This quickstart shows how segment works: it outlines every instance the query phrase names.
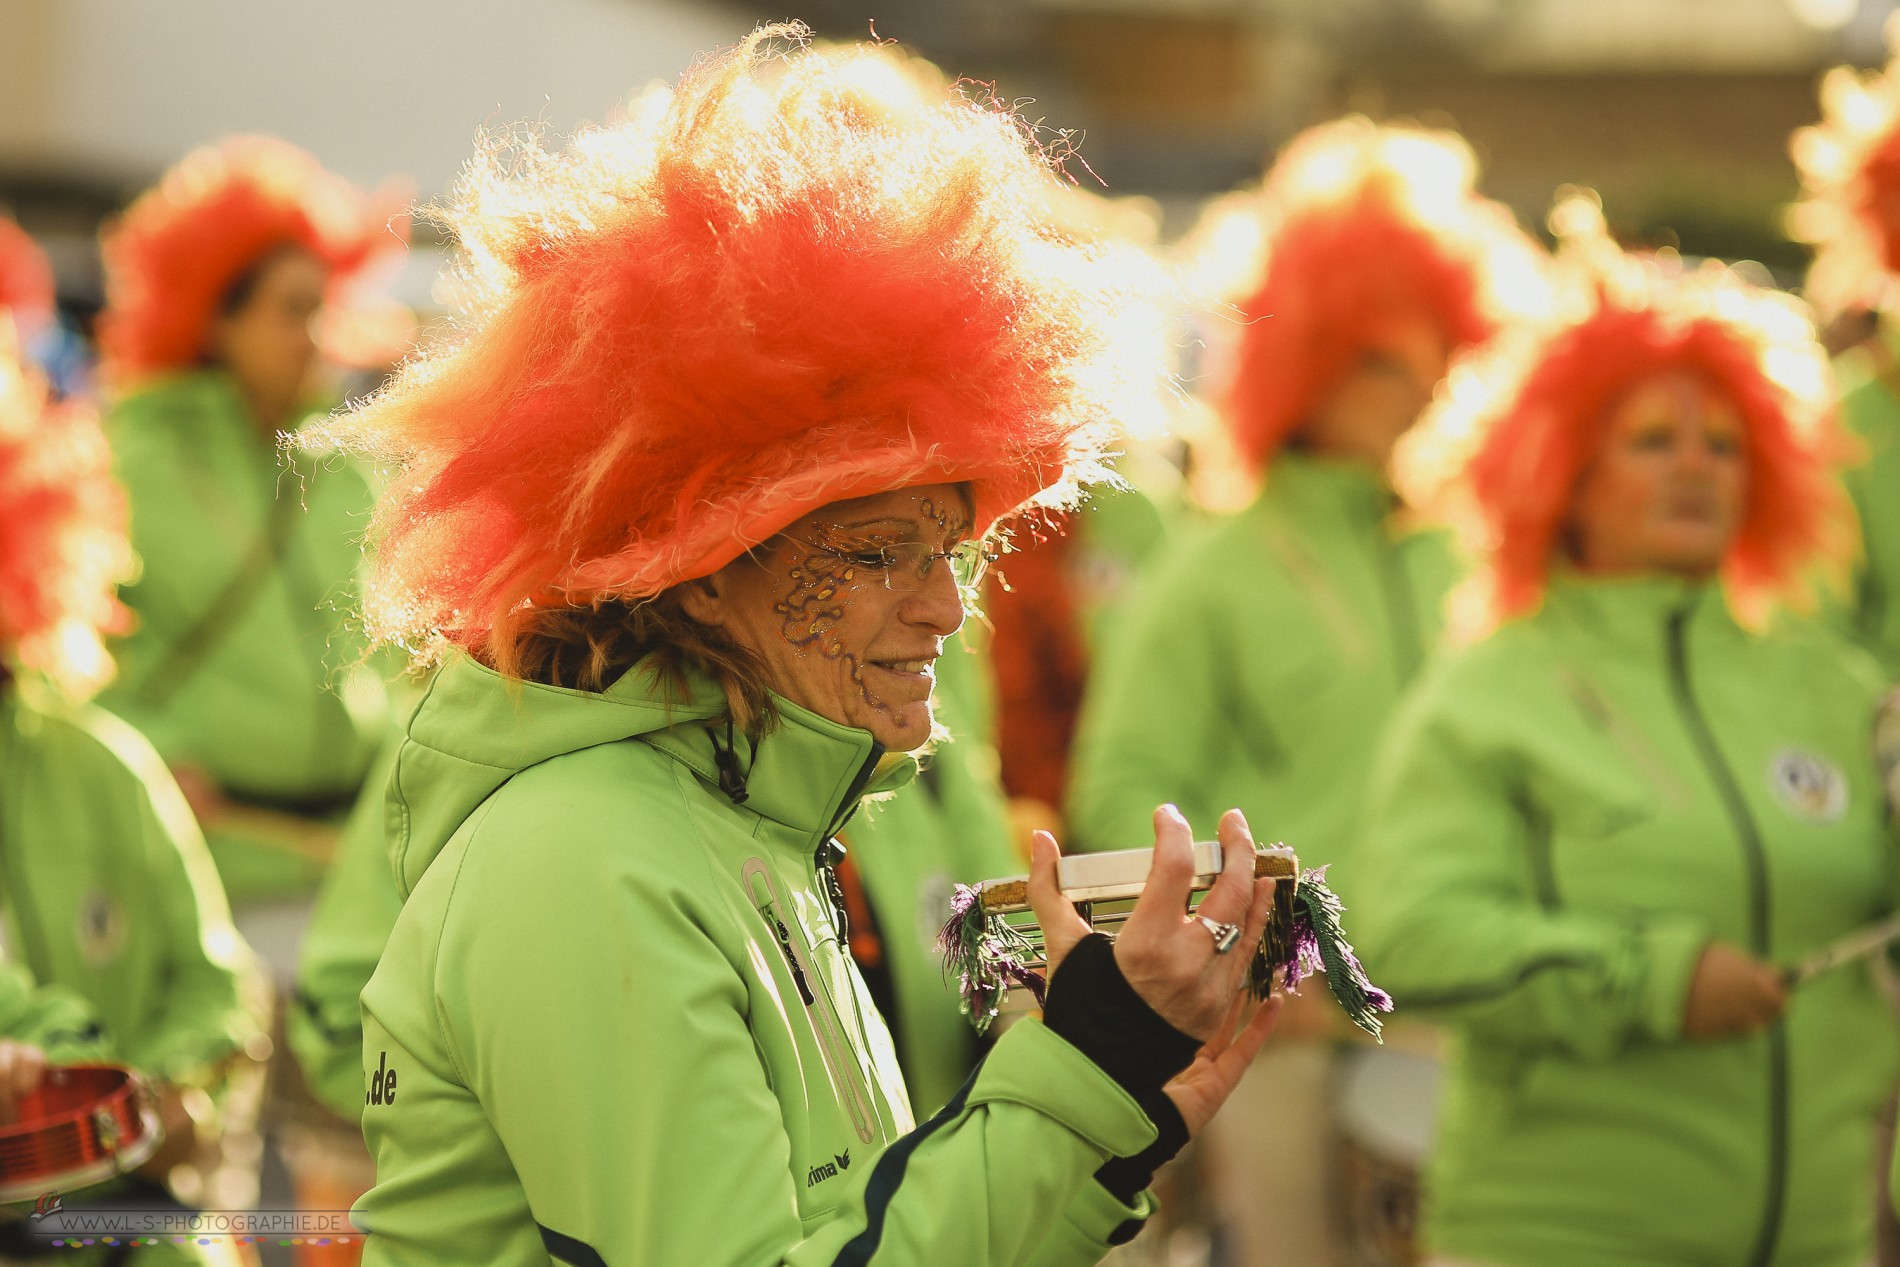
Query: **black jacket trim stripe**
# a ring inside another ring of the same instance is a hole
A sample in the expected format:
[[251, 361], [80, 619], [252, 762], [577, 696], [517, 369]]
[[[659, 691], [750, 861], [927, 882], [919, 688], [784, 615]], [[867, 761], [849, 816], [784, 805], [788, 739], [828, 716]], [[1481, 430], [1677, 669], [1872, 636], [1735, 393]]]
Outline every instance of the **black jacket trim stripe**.
[[925, 1123], [896, 1141], [878, 1158], [865, 1190], [866, 1227], [842, 1248], [833, 1262], [833, 1267], [866, 1267], [879, 1247], [889, 1206], [901, 1183], [911, 1155], [928, 1137], [954, 1120], [962, 1113], [974, 1083], [981, 1071], [980, 1063], [945, 1106]]
[[553, 1230], [537, 1222], [536, 1226], [546, 1249], [553, 1258], [574, 1267], [606, 1267], [605, 1260], [593, 1247], [584, 1242]]

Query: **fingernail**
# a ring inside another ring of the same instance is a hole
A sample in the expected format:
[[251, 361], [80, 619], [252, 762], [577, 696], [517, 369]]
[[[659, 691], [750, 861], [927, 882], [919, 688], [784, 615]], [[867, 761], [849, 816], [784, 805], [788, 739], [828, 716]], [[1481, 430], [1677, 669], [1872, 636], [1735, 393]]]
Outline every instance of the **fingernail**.
[[1161, 812], [1185, 823], [1186, 821], [1185, 817], [1179, 809], [1174, 803], [1165, 803], [1159, 807]]

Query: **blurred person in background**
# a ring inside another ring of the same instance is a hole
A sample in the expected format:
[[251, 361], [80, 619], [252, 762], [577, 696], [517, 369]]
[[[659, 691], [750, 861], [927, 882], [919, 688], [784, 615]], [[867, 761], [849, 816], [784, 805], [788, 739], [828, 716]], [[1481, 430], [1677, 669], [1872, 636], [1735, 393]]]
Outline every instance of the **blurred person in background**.
[[1483, 566], [1473, 603], [1475, 639], [1436, 665], [1401, 708], [1379, 763], [1354, 910], [1359, 951], [1404, 1008], [1440, 1018], [1455, 1035], [1444, 1114], [1428, 1180], [1425, 1243], [1442, 1261], [1500, 1267], [1676, 1267], [1702, 1263], [1859, 1267], [1872, 1261], [1874, 1129], [1900, 1054], [1894, 1018], [1862, 961], [1792, 984], [1783, 969], [1891, 910], [1896, 864], [1872, 742], [1881, 680], [1866, 654], [1829, 629], [1779, 612], [1852, 543], [1832, 465], [1841, 455], [1825, 355], [1798, 303], [1747, 285], [1715, 262], [1691, 273], [1675, 260], [1625, 257], [1604, 235], [1595, 201], [1578, 195], [1552, 214], [1569, 280], [1554, 322], [1519, 332], [1464, 370], [1400, 461], [1416, 489], [1465, 519]]
[[[1180, 474], [1149, 436], [1128, 436], [1114, 465], [1122, 484], [1091, 489], [1088, 501], [1077, 510], [1022, 525], [1012, 536], [1008, 554], [989, 575], [983, 603], [987, 651], [995, 682], [994, 738], [1016, 839], [1025, 850], [1034, 829], [1062, 830], [1060, 810], [1068, 780], [1070, 751], [1089, 669], [1099, 643], [1123, 603], [1141, 565], [1163, 540]], [[1153, 252], [1160, 227], [1160, 211], [1149, 199], [1104, 197], [1066, 186], [1051, 199], [1051, 214], [1078, 236], [1129, 243]]]
[[56, 397], [83, 395], [90, 390], [91, 356], [85, 341], [63, 322], [57, 304], [56, 275], [50, 259], [37, 242], [12, 219], [0, 211], [0, 310], [11, 316], [21, 358], [45, 376]]
[[[255, 1203], [255, 1156], [218, 1157], [219, 1102], [260, 1054], [268, 986], [234, 928], [201, 835], [179, 790], [148, 743], [123, 722], [84, 701], [112, 670], [101, 636], [123, 621], [114, 586], [131, 571], [123, 495], [111, 478], [109, 453], [96, 416], [79, 403], [49, 404], [45, 382], [22, 364], [9, 320], [0, 314], [0, 808], [0, 946], [33, 981], [80, 1000], [97, 1026], [84, 1053], [128, 1064], [154, 1081], [168, 1138], [163, 1150], [107, 1204], [163, 1203], [158, 1186], [170, 1180], [191, 1203], [231, 1209]], [[73, 1056], [66, 1041], [37, 1034], [55, 1059]], [[154, 1262], [178, 1261], [185, 1252], [168, 1245], [146, 1251]], [[33, 1243], [0, 1236], [0, 1255], [27, 1252]]]
[[[1089, 850], [1127, 848], [1158, 800], [1174, 800], [1195, 823], [1236, 804], [1259, 829], [1293, 846], [1307, 867], [1342, 862], [1331, 878], [1350, 907], [1357, 874], [1345, 858], [1380, 727], [1439, 636], [1441, 600], [1457, 574], [1444, 534], [1418, 531], [1388, 482], [1389, 455], [1437, 390], [1452, 353], [1488, 338], [1509, 306], [1540, 281], [1537, 249], [1500, 206], [1474, 193], [1475, 160], [1457, 135], [1349, 118], [1313, 129], [1290, 142], [1258, 191], [1228, 197], [1209, 210], [1196, 268], [1238, 302], [1215, 393], [1236, 450], [1263, 485], [1255, 502], [1159, 553], [1099, 660], [1084, 703], [1068, 800], [1071, 832]], [[1338, 1232], [1344, 1198], [1332, 1176], [1331, 1079], [1336, 1010], [1321, 991], [1297, 998], [1281, 1036], [1250, 1075], [1213, 1140], [1228, 1236], [1237, 1264], [1312, 1267], [1344, 1260]]]
[[[584, 132], [558, 155], [530, 141], [477, 157], [451, 219], [476, 283], [459, 338], [433, 350], [331, 433], [404, 461], [379, 511], [370, 625], [442, 655], [400, 751], [390, 790], [403, 908], [363, 1000], [367, 1133], [379, 1182], [357, 1207], [372, 1263], [1004, 1263], [1094, 1263], [1152, 1209], [1145, 1180], [1219, 1105], [1278, 1010], [1239, 1007], [1244, 966], [1184, 912], [1189, 833], [1178, 813], [1156, 813], [1157, 882], [1118, 942], [1092, 936], [1057, 891], [1055, 842], [1044, 837], [1033, 875], [1056, 959], [1044, 1018], [1013, 1025], [945, 1107], [916, 1127], [888, 1034], [842, 944], [850, 934], [831, 841], [863, 799], [905, 784], [934, 730], [931, 663], [961, 625], [986, 534], [1012, 512], [1068, 500], [1099, 466], [1116, 415], [1157, 405], [1162, 358], [1129, 328], [1147, 306], [1115, 255], [1068, 240], [1036, 212], [1053, 172], [1023, 123], [880, 48], [800, 49], [801, 28], [779, 26], [705, 61], [618, 126]], [[1201, 908], [1258, 937], [1273, 887], [1235, 865]], [[1244, 821], [1228, 814], [1220, 829], [1231, 858], [1250, 850]]]
[[347, 619], [372, 495], [357, 467], [329, 455], [280, 454], [279, 437], [328, 404], [318, 372], [320, 323], [343, 285], [380, 253], [398, 246], [386, 213], [293, 146], [267, 137], [237, 137], [188, 155], [104, 231], [107, 295], [98, 330], [116, 467], [130, 497], [132, 539], [142, 570], [125, 594], [137, 620], [116, 649], [121, 672], [105, 701], [148, 735], [177, 775], [204, 823], [227, 887], [238, 901], [312, 889], [333, 841], [335, 823], [352, 803], [387, 724], [382, 685], [364, 662], [365, 643]]
[[[1831, 328], [1856, 332], [1838, 361], [1841, 420], [1865, 448], [1843, 474], [1861, 524], [1862, 544], [1849, 599], [1839, 610], [1845, 627], [1875, 654], [1889, 680], [1900, 676], [1900, 341], [1892, 313], [1900, 296], [1900, 62], [1891, 61], [1884, 69], [1862, 72], [1846, 66], [1831, 70], [1821, 84], [1822, 122], [1795, 132], [1791, 147], [1805, 195], [1789, 216], [1794, 235], [1815, 247], [1804, 296]], [[1890, 43], [1900, 26], [1889, 23]]]

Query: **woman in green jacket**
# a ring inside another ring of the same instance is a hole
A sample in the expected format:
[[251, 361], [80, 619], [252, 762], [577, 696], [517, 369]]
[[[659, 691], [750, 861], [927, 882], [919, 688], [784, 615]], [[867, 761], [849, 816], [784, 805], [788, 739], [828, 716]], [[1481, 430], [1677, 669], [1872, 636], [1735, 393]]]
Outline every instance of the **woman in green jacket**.
[[[846, 952], [836, 837], [864, 799], [903, 784], [933, 730], [932, 673], [998, 519], [1027, 504], [1059, 501], [1098, 469], [1103, 422], [1154, 395], [1156, 369], [1116, 259], [1050, 233], [1036, 211], [1052, 174], [1011, 114], [967, 101], [884, 49], [786, 50], [802, 30], [770, 27], [556, 155], [528, 146], [477, 162], [452, 219], [478, 303], [457, 340], [417, 362], [340, 430], [405, 463], [379, 510], [369, 624], [444, 656], [407, 729], [390, 787], [391, 858], [405, 903], [363, 1000], [366, 1132], [379, 1181], [357, 1206], [370, 1264], [1090, 1263], [1139, 1226], [1148, 1174], [1218, 1106], [1271, 1024], [1271, 1007], [1242, 1019], [1244, 963], [1185, 910], [1190, 830], [1175, 810], [1157, 811], [1157, 865], [1148, 895], [1117, 943], [1092, 935], [1055, 889], [1056, 844], [1042, 837], [1032, 873], [1057, 957], [1044, 1020], [1016, 1024], [945, 1106], [915, 1126], [884, 1026]], [[1200, 910], [1248, 939], [1263, 927], [1272, 886], [1251, 881], [1245, 821], [1230, 814], [1220, 828], [1233, 865]]]
[[1875, 655], [1889, 679], [1900, 676], [1900, 348], [1893, 314], [1900, 271], [1900, 62], [1890, 58], [1885, 68], [1867, 71], [1845, 66], [1831, 70], [1821, 84], [1822, 121], [1794, 132], [1791, 149], [1806, 195], [1789, 217], [1795, 237], [1812, 244], [1815, 252], [1802, 293], [1822, 320], [1845, 326], [1874, 313], [1876, 323], [1857, 344], [1844, 350], [1838, 361], [1842, 421], [1863, 448], [1843, 477], [1861, 527], [1862, 544], [1848, 601], [1836, 613], [1843, 627]]
[[1872, 1260], [1874, 1122], [1896, 1076], [1896, 1023], [1862, 962], [1801, 980], [1786, 970], [1892, 909], [1895, 861], [1871, 739], [1879, 681], [1864, 655], [1817, 626], [1767, 627], [1769, 603], [1809, 579], [1839, 510], [1825, 358], [1798, 306], [1725, 273], [1622, 258], [1591, 226], [1595, 208], [1572, 202], [1554, 220], [1578, 229], [1576, 290], [1565, 322], [1506, 343], [1420, 436], [1419, 465], [1452, 471], [1484, 553], [1488, 632], [1435, 668], [1402, 708], [1380, 762], [1354, 915], [1360, 948], [1400, 1005], [1449, 1025], [1456, 1039], [1429, 1186], [1424, 1239], [1448, 1260], [1504, 1267], [1858, 1267]]
[[[16, 359], [10, 322], [0, 315], [0, 949], [7, 968], [83, 1007], [96, 1030], [75, 1036], [71, 1024], [42, 1013], [25, 1032], [7, 1032], [45, 1045], [56, 1059], [83, 1055], [123, 1062], [152, 1078], [172, 1140], [152, 1170], [154, 1180], [190, 1158], [208, 1097], [258, 1053], [265, 985], [231, 923], [222, 892], [186, 803], [148, 743], [123, 722], [83, 702], [111, 668], [100, 634], [122, 616], [112, 593], [130, 566], [123, 497], [110, 477], [108, 452], [97, 419], [78, 405], [47, 406], [44, 387]], [[255, 1198], [226, 1190], [205, 1194], [226, 1201]]]
[[[1104, 851], [1135, 843], [1155, 800], [1175, 799], [1194, 822], [1234, 805], [1311, 865], [1336, 863], [1330, 879], [1350, 907], [1357, 875], [1347, 855], [1381, 726], [1438, 637], [1440, 604], [1456, 573], [1443, 533], [1424, 531], [1391, 490], [1386, 472], [1393, 446], [1432, 398], [1453, 351], [1486, 338], [1505, 309], [1503, 289], [1535, 273], [1533, 248], [1501, 207], [1475, 195], [1471, 151], [1455, 134], [1375, 125], [1358, 117], [1321, 126], [1292, 141], [1259, 192], [1217, 202], [1200, 232], [1222, 287], [1239, 297], [1217, 402], [1236, 449], [1264, 486], [1247, 509], [1181, 535], [1150, 564], [1097, 661], [1084, 702], [1069, 793], [1069, 822], [1082, 847]], [[1331, 1154], [1333, 1130], [1327, 1119], [1335, 1011], [1322, 992], [1308, 992], [1243, 1094], [1242, 1106], [1217, 1131], [1224, 1216], [1237, 1261], [1249, 1267], [1302, 1267], [1341, 1256], [1331, 1212], [1344, 1204], [1325, 1167], [1287, 1161]], [[1261, 240], [1262, 259], [1216, 255], [1247, 234]]]
[[103, 239], [108, 301], [100, 326], [104, 376], [114, 399], [106, 424], [131, 507], [131, 536], [143, 567], [125, 596], [137, 619], [115, 650], [121, 670], [104, 701], [147, 735], [177, 773], [204, 822], [228, 886], [241, 898], [313, 886], [325, 854], [321, 824], [349, 807], [386, 726], [380, 682], [365, 666], [361, 635], [345, 618], [355, 599], [355, 574], [372, 498], [361, 472], [331, 455], [280, 455], [279, 433], [296, 429], [312, 407], [318, 324], [334, 290], [395, 239], [364, 198], [292, 146], [266, 137], [240, 137], [190, 155], [130, 207]]

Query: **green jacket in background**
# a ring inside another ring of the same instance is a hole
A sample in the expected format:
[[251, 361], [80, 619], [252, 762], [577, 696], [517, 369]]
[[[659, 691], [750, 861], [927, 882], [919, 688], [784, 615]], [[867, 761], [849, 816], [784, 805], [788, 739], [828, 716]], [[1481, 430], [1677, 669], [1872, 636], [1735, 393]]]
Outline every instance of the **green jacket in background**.
[[389, 865], [386, 788], [401, 736], [393, 735], [375, 764], [345, 825], [332, 863], [325, 875], [300, 946], [293, 1006], [286, 1013], [287, 1040], [310, 1089], [323, 1104], [351, 1122], [359, 1121], [363, 1105], [362, 1026], [359, 996], [375, 969], [403, 904]]
[[1161, 552], [1108, 638], [1083, 706], [1066, 813], [1075, 845], [1088, 850], [1134, 849], [1152, 840], [1152, 811], [1173, 801], [1198, 831], [1210, 833], [1224, 810], [1239, 806], [1262, 839], [1284, 840], [1311, 866], [1339, 861], [1356, 820], [1378, 734], [1439, 631], [1439, 609], [1455, 574], [1443, 534], [1395, 532], [1392, 495], [1374, 472], [1360, 465], [1286, 453], [1274, 460], [1264, 492], [1248, 510], [1191, 533]]
[[0, 690], [0, 884], [4, 884], [4, 927], [15, 956], [42, 986], [56, 986], [83, 1000], [103, 1029], [108, 1055], [159, 1079], [190, 1084], [207, 1082], [221, 1062], [256, 1039], [265, 1007], [257, 966], [231, 923], [224, 896], [189, 810], [156, 753], [124, 723], [97, 709], [29, 698], [17, 683]]
[[[116, 469], [129, 494], [132, 542], [142, 561], [141, 578], [122, 595], [137, 617], [136, 628], [115, 647], [120, 675], [100, 701], [145, 733], [169, 764], [198, 766], [239, 801], [303, 809], [346, 801], [354, 795], [388, 723], [380, 680], [364, 663], [365, 645], [346, 615], [354, 609], [356, 571], [373, 498], [359, 470], [338, 457], [286, 456], [255, 427], [228, 375], [205, 371], [157, 381], [119, 400], [106, 419]], [[313, 883], [317, 867], [284, 857], [258, 877], [262, 888]], [[213, 843], [225, 865], [224, 843], [213, 826]]]
[[1429, 1183], [1424, 1239], [1435, 1253], [1511, 1267], [1859, 1267], [1872, 1259], [1874, 1122], [1896, 1076], [1896, 1025], [1863, 965], [1837, 969], [1795, 989], [1785, 1018], [1758, 1036], [1689, 1042], [1681, 1035], [1687, 990], [1701, 949], [1715, 938], [1788, 965], [1891, 909], [1896, 871], [1871, 744], [1877, 678], [1861, 653], [1817, 627], [1756, 636], [1733, 622], [1718, 590], [1668, 579], [1554, 580], [1542, 609], [1438, 664], [1402, 708], [1380, 762], [1351, 917], [1369, 974], [1392, 992], [1401, 1014], [1418, 1011], [1454, 1030], [1454, 1052]]
[[1842, 477], [1860, 521], [1863, 551], [1854, 573], [1847, 623], [1851, 633], [1877, 657], [1888, 680], [1900, 679], [1900, 399], [1888, 379], [1877, 377], [1864, 357], [1843, 361], [1840, 378], [1847, 387], [1841, 399], [1841, 421], [1866, 447], [1865, 459], [1847, 468]]
[[0, 1037], [39, 1047], [52, 1065], [87, 1063], [106, 1059], [108, 1054], [103, 1030], [81, 997], [62, 986], [40, 986], [22, 964], [9, 960], [0, 960]]
[[966, 1088], [924, 1126], [915, 1128], [888, 1034], [838, 937], [815, 854], [861, 795], [901, 784], [915, 762], [881, 755], [870, 737], [779, 700], [780, 721], [754, 749], [741, 737], [732, 758], [746, 788], [741, 803], [719, 789], [722, 698], [707, 682], [670, 706], [638, 668], [601, 694], [509, 682], [463, 657], [439, 670], [409, 725], [390, 786], [392, 864], [407, 899], [364, 999], [365, 1133], [379, 1182], [356, 1206], [368, 1267], [562, 1262], [640, 1267], [858, 1263], [1081, 1264], [1099, 1260], [1111, 1232], [1135, 1214], [1092, 1178], [1104, 1159], [1145, 1148], [1155, 1130], [1135, 1103], [1091, 1061], [1033, 1020], [1005, 1033]]
[[866, 931], [852, 926], [853, 953], [881, 1012], [889, 1023], [914, 1113], [925, 1118], [945, 1104], [968, 1075], [979, 1054], [979, 1043], [934, 943], [950, 912], [954, 885], [1023, 872], [1027, 868], [1014, 849], [993, 749], [983, 740], [970, 703], [982, 686], [983, 660], [958, 638], [949, 640], [937, 666], [936, 715], [953, 737], [933, 751], [917, 779], [862, 808], [839, 835], [861, 877], [875, 922], [874, 956], [858, 951]]

